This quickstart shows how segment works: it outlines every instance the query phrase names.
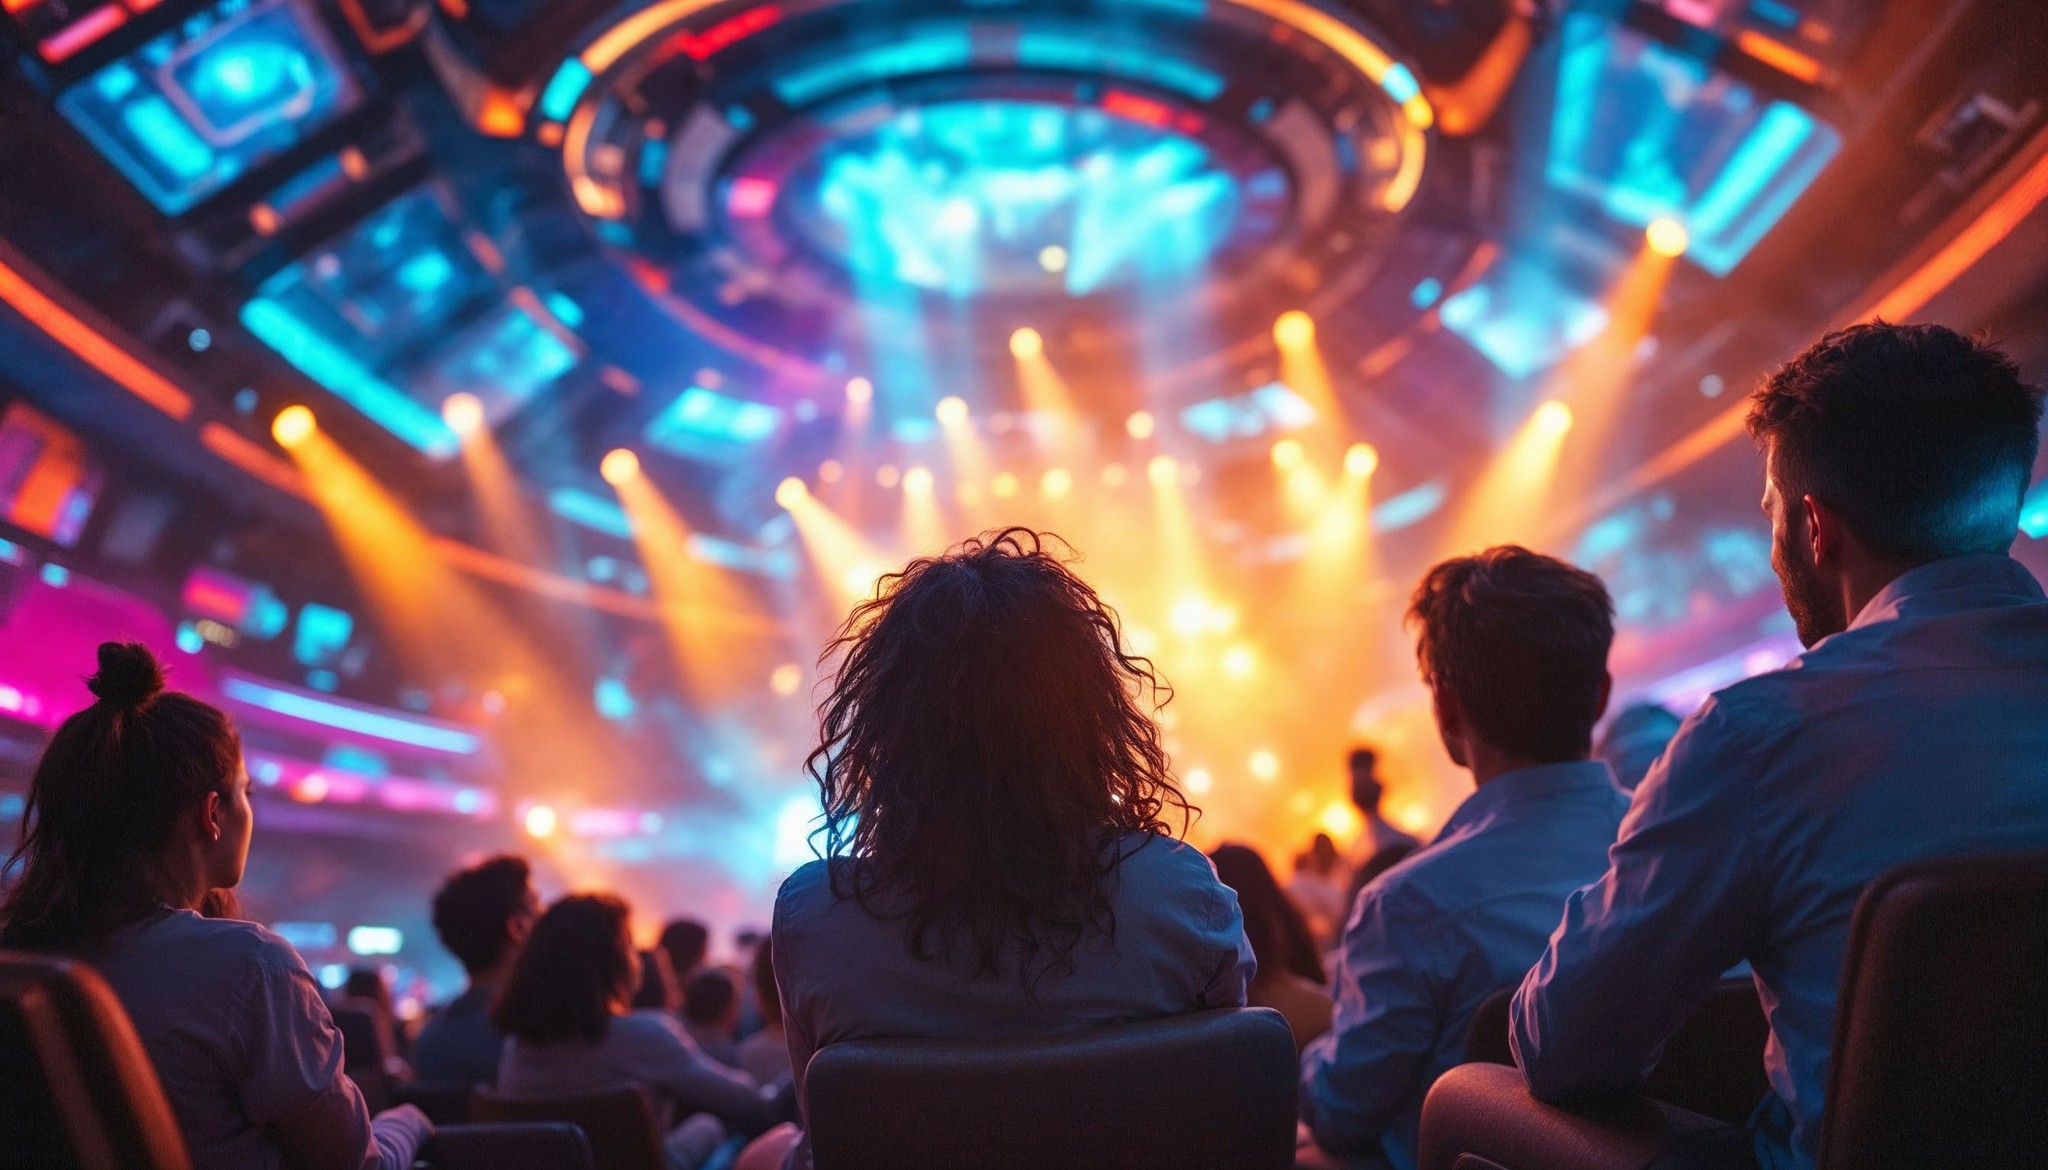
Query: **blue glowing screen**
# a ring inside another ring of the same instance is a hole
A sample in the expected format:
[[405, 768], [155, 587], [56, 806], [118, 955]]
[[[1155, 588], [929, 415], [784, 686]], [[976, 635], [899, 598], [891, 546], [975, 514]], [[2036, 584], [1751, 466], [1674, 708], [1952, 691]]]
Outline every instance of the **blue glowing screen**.
[[363, 96], [318, 18], [294, 0], [227, 0], [192, 17], [60, 94], [57, 107], [160, 209], [173, 215], [184, 211], [355, 106]]
[[961, 295], [1029, 291], [1085, 295], [1118, 283], [1177, 280], [1202, 269], [1231, 234], [1242, 203], [1238, 180], [1217, 166], [1206, 144], [1179, 130], [1093, 107], [1045, 101], [991, 99], [942, 102], [901, 109], [867, 132], [834, 142], [816, 161], [798, 199], [798, 218], [820, 247], [842, 258], [858, 279]]
[[685, 457], [723, 462], [741, 457], [746, 450], [770, 438], [780, 426], [782, 412], [769, 405], [732, 397], [698, 386], [690, 386], [650, 422], [645, 433], [648, 443]]
[[1199, 401], [1180, 409], [1180, 421], [1190, 431], [1213, 444], [1255, 438], [1270, 432], [1300, 428], [1316, 421], [1317, 412], [1310, 403], [1284, 384], [1276, 381], [1242, 393]]
[[1562, 285], [1550, 271], [1540, 265], [1509, 263], [1496, 266], [1485, 277], [1444, 300], [1438, 310], [1444, 327], [1464, 340], [1505, 374], [1522, 379], [1551, 366], [1563, 356], [1597, 336], [1608, 320], [1608, 313], [1598, 304]]
[[458, 323], [498, 291], [496, 280], [475, 256], [431, 187], [420, 187], [398, 198], [328, 245], [296, 261], [266, 279], [241, 312], [242, 323], [304, 374], [410, 445], [435, 457], [453, 454], [457, 439], [438, 414], [441, 399], [458, 388], [479, 394], [495, 418], [515, 406], [563, 369], [574, 352], [521, 311], [497, 311], [465, 330]]
[[1675, 217], [1687, 226], [1691, 239], [1689, 256], [1710, 272], [1725, 275], [1773, 227], [1840, 149], [1840, 133], [1796, 105], [1764, 97], [1707, 64], [1594, 15], [1579, 13], [1565, 19], [1547, 177], [1551, 186], [1586, 197], [1619, 222], [1642, 227], [1661, 215]]

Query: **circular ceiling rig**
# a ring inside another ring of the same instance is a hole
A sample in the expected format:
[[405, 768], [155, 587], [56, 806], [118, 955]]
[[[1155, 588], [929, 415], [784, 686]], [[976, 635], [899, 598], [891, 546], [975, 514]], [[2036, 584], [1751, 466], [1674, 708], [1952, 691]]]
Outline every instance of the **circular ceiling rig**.
[[1319, 308], [1355, 291], [1423, 179], [1433, 114], [1413, 74], [1360, 25], [1301, 0], [1070, 0], [1029, 9], [983, 0], [814, 0], [775, 4], [664, 0], [606, 27], [557, 69], [534, 105], [538, 138], [558, 145], [574, 203], [644, 288], [696, 330], [750, 360], [794, 370], [847, 365], [887, 373], [913, 363], [932, 381], [1008, 357], [1009, 334], [1030, 323], [1088, 369], [1139, 373], [1153, 387], [1266, 330], [1279, 307]]

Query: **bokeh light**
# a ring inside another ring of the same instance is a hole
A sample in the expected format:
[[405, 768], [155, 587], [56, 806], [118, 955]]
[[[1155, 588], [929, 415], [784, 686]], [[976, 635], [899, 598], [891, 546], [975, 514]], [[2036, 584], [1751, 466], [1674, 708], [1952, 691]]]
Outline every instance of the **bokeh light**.
[[282, 446], [289, 449], [299, 446], [312, 436], [318, 425], [311, 410], [302, 405], [292, 405], [281, 410], [272, 422], [272, 437]]
[[624, 484], [634, 479], [640, 472], [640, 462], [638, 457], [631, 449], [617, 448], [607, 453], [600, 462], [600, 474], [605, 481], [615, 486]]

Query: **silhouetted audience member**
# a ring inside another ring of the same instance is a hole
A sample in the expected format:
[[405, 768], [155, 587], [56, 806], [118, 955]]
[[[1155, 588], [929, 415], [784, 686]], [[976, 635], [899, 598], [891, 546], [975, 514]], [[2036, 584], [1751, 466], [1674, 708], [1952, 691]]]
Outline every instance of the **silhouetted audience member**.
[[709, 967], [697, 972], [683, 989], [682, 1016], [685, 1029], [706, 1055], [730, 1067], [738, 1067], [737, 1032], [740, 1014], [740, 1000], [738, 982], [729, 971], [719, 967]]
[[1421, 1106], [1438, 1075], [1462, 1060], [1471, 1019], [1484, 998], [1516, 983], [1541, 951], [1569, 894], [1599, 875], [1628, 803], [1605, 764], [1587, 756], [1611, 686], [1606, 664], [1613, 634], [1610, 596], [1594, 575], [1518, 547], [1505, 546], [1435, 565], [1417, 587], [1408, 614], [1442, 742], [1454, 763], [1469, 770], [1478, 789], [1459, 806], [1436, 839], [1362, 889], [1339, 950], [1333, 1029], [1310, 1046], [1303, 1059], [1303, 1117], [1321, 1150], [1340, 1157], [1374, 1157], [1403, 1170], [1415, 1166]]
[[490, 1008], [511, 969], [515, 955], [539, 913], [539, 897], [532, 885], [530, 867], [523, 858], [506, 855], [492, 858], [448, 877], [432, 901], [432, 921], [441, 944], [463, 964], [469, 982], [463, 993], [435, 1012], [422, 1029], [414, 1044], [416, 1074], [424, 1081], [463, 1085], [495, 1084], [504, 1039], [490, 1022]]
[[1692, 715], [1641, 785], [1603, 878], [1571, 900], [1553, 941], [1516, 996], [1512, 1040], [1533, 1093], [1547, 1100], [1636, 1085], [1659, 1048], [1733, 963], [1748, 959], [1771, 1021], [1765, 1061], [1772, 1092], [1757, 1113], [1756, 1152], [1770, 1166], [1812, 1166], [1820, 1143], [1836, 1002], [1853, 908], [1871, 878], [1913, 858], [2048, 847], [2048, 602], [2033, 575], [2008, 556], [2037, 449], [2043, 396], [2001, 351], [1941, 327], [1872, 324], [1832, 333], [1770, 376], [1750, 399], [1749, 428], [1765, 455], [1764, 510], [1772, 522], [1773, 562], [1805, 652], [1789, 665], [1721, 690]]
[[760, 1030], [742, 1040], [737, 1049], [738, 1067], [765, 1086], [790, 1075], [791, 1067], [774, 964], [772, 943], [765, 937], [758, 942], [750, 969], [750, 980], [762, 1022]]
[[358, 1088], [342, 1070], [342, 1043], [311, 973], [291, 945], [255, 923], [199, 915], [211, 891], [232, 889], [243, 877], [254, 824], [239, 737], [225, 713], [187, 694], [165, 691], [162, 667], [140, 644], [106, 643], [98, 648], [99, 670], [87, 684], [98, 701], [60, 724], [31, 779], [23, 840], [5, 868], [19, 871], [0, 906], [0, 947], [69, 954], [94, 966], [119, 998], [154, 1066], [195, 1166], [244, 1170], [295, 1167], [404, 1170], [432, 1129], [424, 1115], [408, 1105], [371, 1119]]
[[[705, 1162], [730, 1131], [749, 1136], [775, 1121], [773, 1108], [751, 1079], [702, 1055], [675, 1019], [665, 1013], [629, 1010], [639, 980], [638, 955], [631, 943], [628, 903], [610, 894], [569, 895], [554, 904], [536, 922], [493, 1009], [493, 1021], [508, 1037], [499, 1074], [499, 1091], [514, 1098], [580, 1095], [629, 1084], [645, 1090], [656, 1104], [657, 1118], [668, 1130], [666, 1149], [671, 1170], [691, 1170]], [[722, 1125], [706, 1126], [695, 1114], [712, 1114]]]
[[1624, 791], [1633, 792], [1676, 734], [1681, 724], [1679, 717], [1661, 705], [1650, 703], [1637, 703], [1624, 708], [1611, 719], [1599, 738], [1594, 754], [1609, 764], [1617, 783]]
[[1385, 789], [1377, 771], [1378, 755], [1372, 748], [1360, 747], [1351, 751], [1347, 759], [1351, 798], [1363, 817], [1364, 827], [1353, 849], [1352, 876], [1345, 900], [1345, 916], [1360, 890], [1373, 879], [1419, 847], [1420, 841], [1387, 821], [1382, 811]]
[[633, 1010], [675, 1014], [681, 1012], [684, 1002], [682, 989], [675, 977], [667, 952], [658, 947], [639, 952], [640, 968], [640, 981], [632, 1003]]
[[709, 930], [702, 922], [684, 918], [672, 920], [666, 923], [659, 937], [658, 945], [667, 953], [672, 971], [678, 987], [686, 986], [688, 982], [706, 962], [709, 948]]
[[1246, 933], [1257, 963], [1256, 973], [1248, 987], [1248, 1003], [1280, 1011], [1287, 1019], [1298, 1049], [1328, 1029], [1331, 1017], [1331, 1002], [1322, 963], [1313, 937], [1300, 911], [1278, 884], [1261, 856], [1247, 845], [1225, 844], [1209, 854], [1220, 880], [1237, 894]]
[[[780, 890], [771, 934], [793, 1070], [800, 1090], [811, 1055], [824, 1045], [867, 1037], [995, 1039], [1044, 1036], [1107, 1024], [1244, 1004], [1253, 962], [1235, 898], [1200, 852], [1174, 839], [1166, 816], [1188, 808], [1172, 780], [1158, 730], [1141, 703], [1157, 684], [1146, 662], [1125, 652], [1116, 615], [1031, 530], [1010, 529], [966, 542], [945, 555], [913, 561], [852, 613], [833, 648], [844, 655], [822, 712], [821, 741], [807, 762], [821, 789], [827, 859], [803, 865]], [[972, 1117], [934, 1122], [972, 1126]]]
[[1317, 832], [1313, 839], [1310, 849], [1295, 859], [1295, 868], [1286, 890], [1322, 946], [1331, 945], [1340, 931], [1348, 911], [1347, 892], [1348, 877], [1341, 853], [1328, 833]]
[[[379, 968], [354, 967], [349, 969], [332, 1007], [337, 1011], [337, 1024], [343, 1031], [345, 1066], [353, 1074], [373, 1068], [396, 1080], [409, 1079], [413, 1074], [390, 983]], [[351, 1034], [349, 1027], [338, 1017], [342, 1009], [353, 1010], [365, 1016], [369, 1025], [368, 1032], [360, 1037]], [[374, 1101], [379, 1099], [364, 1082], [367, 1098]], [[366, 1041], [359, 1052], [356, 1046], [359, 1040]]]

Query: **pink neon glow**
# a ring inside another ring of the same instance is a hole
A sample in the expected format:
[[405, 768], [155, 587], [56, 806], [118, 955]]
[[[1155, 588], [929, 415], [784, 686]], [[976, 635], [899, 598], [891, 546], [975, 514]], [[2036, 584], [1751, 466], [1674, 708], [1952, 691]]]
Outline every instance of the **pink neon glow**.
[[770, 4], [742, 14], [708, 28], [701, 33], [681, 33], [672, 41], [680, 51], [694, 60], [702, 61], [754, 34], [776, 24], [782, 16], [779, 6]]
[[42, 41], [40, 45], [40, 52], [44, 59], [53, 63], [63, 61], [101, 38], [127, 21], [127, 13], [122, 8], [110, 4], [86, 16], [62, 31]]
[[231, 626], [241, 627], [246, 617], [253, 594], [248, 583], [203, 566], [193, 570], [186, 581], [180, 597], [185, 608], [201, 616], [213, 618]]
[[778, 187], [772, 180], [756, 177], [740, 177], [733, 180], [728, 201], [729, 212], [735, 216], [755, 218], [767, 215], [773, 207]]
[[269, 751], [253, 750], [246, 752], [247, 767], [259, 787], [276, 789], [297, 802], [351, 805], [370, 803], [393, 811], [438, 813], [480, 819], [495, 818], [501, 805], [495, 792], [470, 785], [400, 776], [368, 776], [350, 770], [317, 764]]

